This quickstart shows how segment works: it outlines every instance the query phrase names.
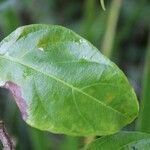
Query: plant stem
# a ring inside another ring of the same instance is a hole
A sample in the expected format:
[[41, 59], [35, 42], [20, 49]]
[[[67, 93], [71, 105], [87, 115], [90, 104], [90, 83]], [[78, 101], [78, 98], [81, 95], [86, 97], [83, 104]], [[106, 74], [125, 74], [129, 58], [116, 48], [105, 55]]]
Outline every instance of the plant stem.
[[87, 145], [92, 142], [95, 138], [95, 136], [90, 136], [92, 137], [86, 137], [84, 141], [85, 145]]
[[3, 150], [14, 150], [13, 142], [12, 141], [4, 125], [4, 122], [2, 121], [0, 121], [0, 139], [3, 145]]
[[104, 39], [102, 45], [103, 54], [109, 58], [111, 57], [112, 53], [113, 46], [114, 40], [116, 29], [117, 24], [120, 11], [122, 4], [123, 1], [121, 0], [113, 0], [111, 4], [109, 13], [108, 18], [106, 30], [106, 32], [104, 36]]
[[149, 31], [149, 38], [148, 47], [146, 55], [145, 66], [144, 74], [143, 85], [143, 91], [141, 105], [140, 114], [137, 124], [137, 129], [140, 131], [150, 133], [150, 109], [149, 111], [150, 107], [150, 91], [149, 93], [150, 87], [150, 28]]

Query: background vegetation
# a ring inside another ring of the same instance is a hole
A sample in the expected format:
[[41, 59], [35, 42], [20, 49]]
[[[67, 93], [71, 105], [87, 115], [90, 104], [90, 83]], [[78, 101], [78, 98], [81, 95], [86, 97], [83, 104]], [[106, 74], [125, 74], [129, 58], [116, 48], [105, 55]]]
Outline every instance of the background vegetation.
[[[126, 130], [138, 130], [150, 133], [150, 91], [150, 39], [150, 5], [149, 0], [106, 0], [106, 11], [102, 10], [99, 0], [0, 0], [0, 40], [1, 40], [18, 27], [24, 25], [36, 23], [57, 24], [65, 26], [75, 31], [95, 45], [101, 52], [117, 64], [125, 73], [128, 77], [136, 92], [141, 105], [140, 118], [126, 128]], [[0, 120], [4, 120], [9, 132], [14, 138], [17, 144], [17, 149], [22, 150], [49, 150], [77, 150], [84, 144], [85, 140], [84, 138], [64, 136], [65, 135], [56, 135], [31, 128], [23, 122], [16, 106], [9, 98], [9, 93], [3, 89], [0, 89]], [[7, 96], [7, 98], [3, 98]]]

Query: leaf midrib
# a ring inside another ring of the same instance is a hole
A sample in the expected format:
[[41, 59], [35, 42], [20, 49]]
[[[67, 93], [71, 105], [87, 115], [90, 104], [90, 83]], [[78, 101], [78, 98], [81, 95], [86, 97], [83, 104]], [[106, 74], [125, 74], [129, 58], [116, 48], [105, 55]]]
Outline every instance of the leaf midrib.
[[119, 114], [125, 118], [128, 119], [128, 117], [117, 110], [116, 110], [113, 108], [109, 106], [104, 103], [103, 103], [94, 97], [90, 95], [78, 88], [73, 86], [74, 85], [69, 84], [66, 82], [54, 76], [43, 72], [44, 71], [38, 70], [37, 69], [33, 67], [28, 65], [28, 64], [22, 62], [15, 58], [13, 58], [9, 56], [10, 57], [5, 57], [1, 55], [0, 54], [0, 58], [5, 59], [5, 60], [20, 64], [21, 65], [22, 65], [33, 70], [35, 70], [35, 71], [45, 75], [51, 78], [52, 79], [57, 81], [76, 91], [92, 99], [96, 102], [115, 112]]

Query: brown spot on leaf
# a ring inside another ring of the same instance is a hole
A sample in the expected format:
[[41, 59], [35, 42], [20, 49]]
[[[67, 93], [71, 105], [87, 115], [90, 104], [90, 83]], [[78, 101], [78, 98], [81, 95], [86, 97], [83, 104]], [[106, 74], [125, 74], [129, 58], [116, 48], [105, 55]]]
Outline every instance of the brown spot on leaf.
[[22, 94], [20, 86], [19, 86], [16, 84], [10, 81], [7, 81], [3, 87], [11, 91], [11, 92], [15, 99], [16, 103], [19, 108], [22, 115], [22, 117], [25, 121], [27, 118], [27, 105], [23, 97], [22, 98]]

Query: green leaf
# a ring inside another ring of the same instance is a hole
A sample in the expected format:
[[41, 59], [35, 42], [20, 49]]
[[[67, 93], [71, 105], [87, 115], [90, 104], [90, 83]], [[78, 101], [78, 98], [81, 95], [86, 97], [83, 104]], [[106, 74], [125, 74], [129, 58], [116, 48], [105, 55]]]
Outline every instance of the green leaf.
[[115, 133], [121, 128], [134, 120], [138, 114], [138, 105], [136, 96], [122, 71], [113, 63], [105, 57], [92, 45], [87, 41], [72, 31], [63, 27], [58, 26], [40, 25], [30, 25], [19, 28], [6, 38], [0, 43], [0, 84], [11, 91], [20, 110], [23, 118], [28, 124], [39, 129], [50, 131], [54, 133], [60, 133], [79, 136], [96, 135], [105, 135]]
[[122, 131], [122, 132], [109, 136], [103, 137], [96, 140], [90, 144], [84, 149], [88, 150], [149, 150], [150, 146], [150, 135], [145, 133], [135, 132], [130, 132]]

